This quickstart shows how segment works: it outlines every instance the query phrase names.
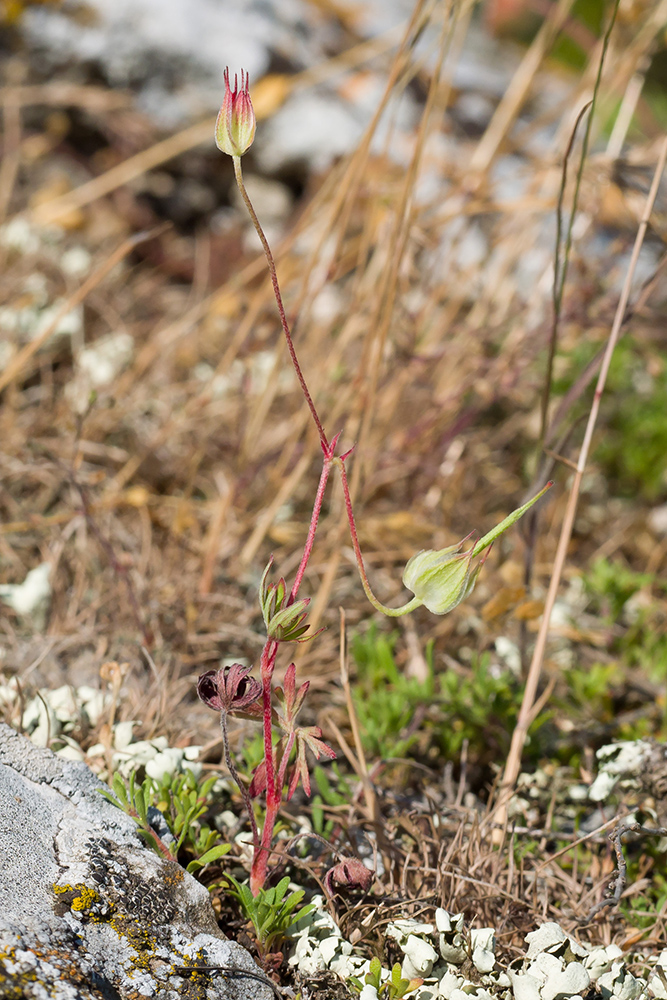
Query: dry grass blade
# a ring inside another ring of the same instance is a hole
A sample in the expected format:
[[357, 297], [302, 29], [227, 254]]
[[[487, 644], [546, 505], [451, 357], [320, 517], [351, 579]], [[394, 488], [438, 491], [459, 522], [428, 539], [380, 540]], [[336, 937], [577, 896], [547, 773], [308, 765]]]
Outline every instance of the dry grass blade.
[[471, 173], [478, 175], [484, 175], [491, 164], [504, 138], [520, 111], [536, 74], [567, 18], [575, 0], [559, 0], [558, 4], [553, 7], [525, 55], [519, 69], [515, 74], [501, 101], [472, 158], [470, 165]]
[[373, 784], [369, 777], [369, 773], [360, 732], [358, 720], [350, 686], [347, 659], [347, 651], [345, 613], [343, 608], [339, 608], [340, 620], [340, 672], [350, 724], [352, 731], [364, 794], [368, 818], [372, 823], [380, 825], [380, 815], [377, 798]]
[[[58, 221], [75, 209], [79, 209], [125, 185], [186, 152], [211, 141], [216, 119], [212, 117], [190, 126], [138, 153], [70, 192], [46, 202], [33, 210], [32, 216], [38, 225], [48, 225]], [[390, 49], [395, 43], [397, 34], [395, 28], [380, 38], [354, 46], [346, 52], [323, 63], [314, 70], [308, 70], [283, 81], [282, 101], [298, 86], [315, 84], [345, 70], [363, 63]], [[82, 87], [83, 94], [71, 93], [71, 88], [36, 88], [26, 88], [17, 95], [22, 103], [55, 103], [59, 100], [69, 100], [97, 110], [102, 103], [94, 90], [90, 95]], [[255, 111], [259, 121], [267, 115], [261, 92], [255, 99]], [[117, 105], [123, 107], [128, 100], [122, 95], [118, 95]]]
[[507, 819], [507, 805], [520, 771], [521, 759], [530, 723], [549, 631], [550, 621], [567, 555], [582, 481], [612, 356], [620, 335], [637, 263], [667, 158], [667, 137], [663, 142], [642, 219], [639, 226], [625, 280], [606, 347], [584, 436], [577, 463], [577, 468], [570, 491], [544, 610], [527, 679], [519, 716], [515, 727], [499, 793], [500, 799], [493, 811], [497, 822], [505, 828]]
[[0, 393], [19, 376], [27, 363], [48, 340], [64, 318], [78, 305], [83, 302], [92, 290], [96, 288], [112, 270], [140, 244], [158, 236], [167, 229], [167, 224], [146, 232], [139, 233], [125, 240], [111, 253], [107, 259], [64, 303], [47, 326], [17, 353], [0, 375]]

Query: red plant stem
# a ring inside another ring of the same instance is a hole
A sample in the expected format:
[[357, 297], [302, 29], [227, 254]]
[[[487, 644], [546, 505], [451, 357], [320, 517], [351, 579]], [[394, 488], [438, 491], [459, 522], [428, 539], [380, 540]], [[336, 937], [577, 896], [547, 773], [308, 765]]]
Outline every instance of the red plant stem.
[[266, 786], [267, 804], [276, 796], [276, 777], [273, 757], [272, 734], [272, 681], [278, 645], [275, 641], [268, 639], [262, 652], [260, 664], [260, 670], [262, 686], [263, 708], [264, 748], [266, 774]]
[[288, 603], [292, 604], [296, 599], [312, 551], [325, 491], [332, 465], [332, 460], [325, 457], [322, 471], [315, 499], [307, 538], [304, 547], [303, 555], [297, 572]]
[[265, 883], [268, 867], [268, 861], [274, 829], [282, 796], [282, 783], [278, 782], [275, 769], [272, 740], [272, 680], [278, 647], [278, 642], [268, 639], [263, 649], [260, 662], [263, 704], [264, 758], [266, 773], [266, 811], [260, 843], [255, 842], [250, 879], [250, 891], [256, 896]]
[[357, 533], [344, 460], [345, 456], [333, 458], [330, 464], [336, 464], [339, 468], [346, 512], [353, 546], [359, 573], [364, 591], [371, 604], [378, 610], [390, 617], [399, 617], [411, 611], [420, 606], [422, 602], [416, 597], [404, 605], [396, 609], [389, 608], [378, 600], [373, 593], [367, 577]]
[[329, 449], [329, 444], [299, 363], [293, 343], [280, 291], [274, 259], [270, 247], [256, 213], [245, 188], [242, 175], [241, 160], [240, 156], [232, 156], [236, 180], [239, 190], [261, 242], [267, 262], [282, 327], [293, 366], [305, 398], [318, 431], [321, 443], [325, 451]]
[[276, 801], [270, 800], [267, 795], [267, 805], [265, 819], [262, 834], [262, 841], [258, 851], [254, 853], [251, 869], [250, 882], [250, 888], [253, 895], [257, 896], [264, 885], [266, 880], [273, 833], [280, 805], [280, 798]]
[[364, 590], [368, 596], [370, 589], [370, 585], [367, 578], [357, 532], [347, 477], [344, 461], [340, 458], [336, 458], [332, 461], [338, 466], [340, 473], [345, 505], [350, 531], [351, 538], [354, 550], [360, 576]]

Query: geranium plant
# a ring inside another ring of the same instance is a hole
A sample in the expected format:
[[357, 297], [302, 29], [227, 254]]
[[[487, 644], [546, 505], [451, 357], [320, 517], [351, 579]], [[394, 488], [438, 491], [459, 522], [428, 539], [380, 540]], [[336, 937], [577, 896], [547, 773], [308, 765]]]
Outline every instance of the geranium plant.
[[[456, 545], [437, 551], [422, 551], [410, 559], [403, 574], [403, 583], [415, 596], [398, 609], [385, 606], [374, 596], [367, 578], [356, 529], [345, 464], [353, 449], [336, 455], [340, 434], [328, 439], [301, 369], [293, 342], [282, 299], [272, 252], [243, 182], [241, 159], [254, 140], [256, 125], [247, 74], [235, 75], [233, 89], [226, 69], [224, 101], [216, 122], [215, 137], [219, 149], [232, 157], [236, 182], [262, 245], [269, 270], [281, 325], [294, 370], [318, 433], [323, 456], [323, 464], [301, 560], [290, 590], [283, 578], [269, 583], [273, 559], [269, 561], [261, 582], [259, 598], [267, 636], [260, 660], [260, 680], [250, 677], [250, 669], [237, 664], [201, 675], [198, 685], [199, 698], [220, 713], [226, 763], [241, 792], [250, 819], [254, 848], [249, 890], [257, 897], [266, 880], [274, 828], [284, 793], [290, 799], [300, 781], [307, 795], [311, 793], [307, 748], [316, 759], [335, 756], [334, 752], [323, 740], [319, 726], [300, 727], [295, 722], [310, 685], [306, 681], [297, 689], [295, 663], [288, 666], [282, 688], [274, 689], [272, 682], [280, 644], [309, 640], [307, 620], [309, 599], [298, 596], [312, 550], [327, 484], [333, 468], [338, 469], [353, 546], [364, 591], [374, 608], [388, 616], [399, 617], [423, 605], [437, 615], [449, 612], [471, 593], [484, 561], [494, 540], [518, 520], [548, 489], [552, 483], [464, 552], [463, 546], [473, 533]], [[263, 720], [264, 759], [255, 771], [249, 788], [243, 783], [232, 761], [227, 732], [227, 716], [232, 713]], [[251, 799], [265, 792], [266, 810], [262, 831], [257, 828]], [[273, 740], [274, 726], [281, 734], [275, 746]], [[274, 708], [274, 694], [282, 709]], [[296, 759], [290, 768], [290, 758], [294, 750]], [[473, 559], [483, 557], [473, 566]]]

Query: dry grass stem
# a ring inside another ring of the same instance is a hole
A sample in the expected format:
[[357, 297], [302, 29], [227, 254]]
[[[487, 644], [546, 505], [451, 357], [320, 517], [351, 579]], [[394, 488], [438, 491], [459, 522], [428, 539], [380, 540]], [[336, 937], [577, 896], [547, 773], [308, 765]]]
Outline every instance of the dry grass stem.
[[500, 789], [500, 798], [493, 811], [496, 822], [504, 827], [507, 821], [507, 806], [520, 771], [521, 759], [533, 711], [549, 630], [551, 617], [566, 560], [583, 477], [612, 356], [622, 328], [639, 254], [643, 243], [667, 157], [667, 137], [662, 145], [642, 218], [637, 233], [631, 258], [602, 361], [594, 396], [577, 462], [577, 469], [571, 486], [543, 614], [527, 678], [519, 716], [514, 731]]

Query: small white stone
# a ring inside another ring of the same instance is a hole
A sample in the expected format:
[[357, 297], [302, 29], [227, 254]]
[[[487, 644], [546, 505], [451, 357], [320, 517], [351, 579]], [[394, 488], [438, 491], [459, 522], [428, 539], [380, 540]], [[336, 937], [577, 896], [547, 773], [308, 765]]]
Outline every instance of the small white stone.
[[471, 960], [479, 972], [484, 973], [489, 973], [495, 967], [495, 934], [493, 928], [481, 928], [470, 931], [470, 938], [472, 953]]
[[359, 995], [359, 1000], [378, 1000], [378, 993], [376, 988], [371, 984], [365, 984], [362, 989]]
[[6, 584], [0, 585], [0, 599], [19, 614], [28, 617], [33, 616], [48, 607], [52, 592], [50, 583], [51, 563], [44, 562], [29, 571], [21, 584]]
[[412, 918], [400, 918], [388, 924], [386, 934], [398, 942], [402, 946], [407, 940], [410, 935], [429, 934], [433, 932], [433, 925], [420, 922]]
[[558, 975], [563, 969], [563, 961], [555, 955], [548, 952], [540, 952], [528, 968], [529, 973], [539, 979], [544, 983], [550, 976]]
[[437, 908], [435, 912], [435, 920], [437, 930], [442, 933], [447, 933], [452, 931], [459, 932], [463, 930], [464, 914], [457, 914], [451, 915], [443, 908]]
[[540, 953], [548, 950], [563, 943], [567, 940], [567, 936], [558, 923], [552, 921], [543, 923], [539, 928], [525, 936], [525, 941], [529, 945], [526, 957], [530, 960]]
[[412, 933], [402, 947], [405, 956], [402, 966], [402, 976], [408, 980], [418, 977], [428, 977], [432, 971], [434, 963], [437, 958], [437, 953], [430, 943]]
[[446, 1000], [451, 1000], [451, 995], [454, 989], [458, 989], [463, 982], [463, 977], [457, 975], [451, 971], [447, 971], [440, 979], [438, 989], [438, 995], [442, 997]]
[[590, 984], [590, 976], [582, 964], [578, 962], [571, 962], [561, 972], [549, 975], [541, 990], [542, 1000], [562, 1000], [584, 992]]
[[72, 247], [64, 252], [60, 259], [60, 266], [62, 271], [70, 277], [79, 278], [83, 277], [90, 271], [92, 262], [91, 254], [82, 246], [78, 245]]
[[327, 965], [329, 965], [334, 957], [339, 948], [342, 940], [336, 936], [331, 936], [325, 938], [320, 941], [319, 946], [322, 956]]
[[662, 505], [654, 508], [648, 515], [648, 524], [651, 530], [657, 535], [667, 534], [667, 504]]

